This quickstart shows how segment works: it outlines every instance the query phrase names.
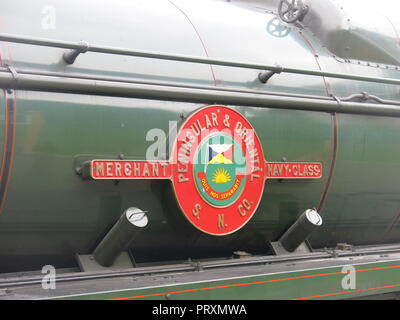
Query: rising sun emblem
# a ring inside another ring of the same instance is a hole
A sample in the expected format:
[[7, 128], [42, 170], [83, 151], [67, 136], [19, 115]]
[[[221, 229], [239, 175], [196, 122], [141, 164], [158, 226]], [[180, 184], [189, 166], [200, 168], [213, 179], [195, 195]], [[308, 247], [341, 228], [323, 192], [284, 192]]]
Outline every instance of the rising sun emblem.
[[226, 169], [220, 168], [214, 172], [212, 180], [213, 181], [216, 183], [226, 183], [230, 181], [231, 181], [231, 177], [229, 173]]

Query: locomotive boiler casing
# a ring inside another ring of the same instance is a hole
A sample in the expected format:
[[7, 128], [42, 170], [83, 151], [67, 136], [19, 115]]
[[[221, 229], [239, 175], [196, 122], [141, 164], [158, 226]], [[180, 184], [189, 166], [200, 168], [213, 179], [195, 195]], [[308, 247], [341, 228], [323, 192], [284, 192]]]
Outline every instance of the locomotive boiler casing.
[[[0, 272], [31, 270], [50, 264], [60, 268], [76, 266], [75, 255], [91, 253], [126, 209], [135, 206], [148, 212], [148, 227], [136, 237], [130, 252], [137, 262], [153, 262], [194, 258], [227, 257], [237, 250], [257, 254], [268, 252], [267, 242], [277, 240], [306, 209], [317, 208], [325, 223], [308, 238], [312, 248], [332, 247], [341, 242], [357, 245], [397, 242], [400, 238], [399, 216], [400, 210], [400, 118], [393, 116], [353, 112], [348, 113], [338, 107], [337, 112], [312, 111], [300, 105], [290, 108], [250, 106], [241, 102], [225, 104], [243, 115], [253, 126], [260, 140], [267, 161], [321, 162], [324, 176], [317, 180], [267, 180], [261, 202], [252, 219], [241, 230], [226, 236], [218, 237], [199, 232], [185, 218], [176, 202], [170, 181], [145, 180], [109, 181], [84, 181], [78, 171], [84, 162], [93, 159], [144, 159], [154, 144], [169, 138], [194, 111], [214, 102], [181, 101], [172, 96], [168, 99], [120, 96], [111, 94], [90, 94], [44, 90], [3, 89], [0, 101], [0, 152], [4, 168], [0, 186], [2, 194], [0, 218]], [[310, 29], [281, 23], [276, 14], [277, 1], [266, 1], [262, 8], [246, 6], [241, 3], [218, 1], [149, 0], [145, 1], [61, 1], [19, 1], [3, 0], [0, 16], [0, 33], [21, 35], [101, 45], [118, 48], [127, 48], [272, 65], [400, 79], [399, 68], [380, 62], [376, 64], [358, 63], [335, 55]], [[72, 82], [89, 77], [112, 77], [139, 84], [154, 83], [184, 88], [207, 87], [242, 92], [272, 93], [289, 99], [293, 95], [322, 96], [327, 100], [365, 92], [390, 100], [399, 100], [399, 88], [395, 85], [288, 73], [276, 74], [265, 84], [257, 80], [260, 70], [89, 52], [80, 54], [74, 63], [68, 66], [62, 58], [67, 49], [0, 41], [1, 64], [38, 75], [52, 72]], [[168, 142], [164, 153], [157, 156], [168, 157]]]

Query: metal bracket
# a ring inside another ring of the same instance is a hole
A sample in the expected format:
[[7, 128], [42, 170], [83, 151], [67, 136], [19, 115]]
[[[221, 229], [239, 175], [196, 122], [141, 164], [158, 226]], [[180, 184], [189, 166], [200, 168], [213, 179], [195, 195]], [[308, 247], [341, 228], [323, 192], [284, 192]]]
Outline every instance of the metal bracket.
[[278, 240], [275, 242], [269, 242], [269, 245], [273, 252], [275, 256], [284, 255], [296, 255], [307, 254], [312, 252], [312, 249], [308, 242], [309, 241], [304, 241], [295, 251], [291, 252], [287, 251]]
[[378, 97], [373, 95], [369, 95], [368, 92], [362, 92], [358, 94], [354, 94], [348, 97], [344, 98], [342, 98], [342, 101], [362, 102], [365, 102], [369, 100], [373, 100], [379, 103], [383, 103], [382, 104], [390, 102], [390, 101], [382, 99]]
[[75, 168], [75, 171], [77, 175], [80, 175], [83, 180], [92, 180], [91, 175], [91, 171], [90, 173], [91, 167], [90, 168], [91, 161], [84, 161], [81, 165], [81, 166]]
[[335, 114], [340, 111], [340, 110], [343, 106], [342, 102], [338, 97], [333, 94], [331, 94], [331, 96], [338, 104], [338, 108], [334, 111], [334, 115]]
[[187, 262], [188, 262], [188, 264], [195, 268], [195, 270], [199, 272], [203, 270], [203, 265], [198, 261], [194, 261], [190, 259], [192, 258], [189, 258]]
[[[14, 80], [14, 82], [17, 82], [19, 77], [19, 76], [16, 70], [13, 66], [6, 64], [5, 63], [5, 67], [8, 69], [12, 76]], [[12, 89], [10, 88], [8, 88], [7, 91], [8, 93], [12, 93]]]
[[16, 82], [18, 79], [18, 74], [16, 70], [13, 66], [6, 64], [5, 67], [9, 70], [13, 77]]
[[276, 255], [296, 253], [295, 254], [307, 253], [311, 252], [311, 246], [307, 243], [307, 239], [314, 230], [322, 225], [322, 218], [315, 209], [308, 209], [301, 214], [297, 219], [284, 233], [277, 242], [271, 242], [269, 243], [272, 249]]
[[87, 42], [83, 41], [81, 41], [78, 48], [70, 51], [63, 54], [63, 60], [68, 64], [73, 64], [78, 56], [80, 55], [78, 54], [86, 53], [89, 49], [89, 45]]
[[267, 83], [267, 82], [270, 78], [276, 74], [280, 74], [283, 70], [284, 69], [280, 66], [277, 66], [276, 69], [272, 70], [270, 70], [262, 72], [259, 73], [258, 78], [262, 83]]
[[135, 267], [130, 256], [127, 251], [122, 251], [116, 259], [111, 267], [105, 267], [98, 263], [95, 259], [92, 254], [76, 254], [75, 257], [79, 267], [82, 272], [108, 271], [113, 270], [120, 270], [131, 269]]

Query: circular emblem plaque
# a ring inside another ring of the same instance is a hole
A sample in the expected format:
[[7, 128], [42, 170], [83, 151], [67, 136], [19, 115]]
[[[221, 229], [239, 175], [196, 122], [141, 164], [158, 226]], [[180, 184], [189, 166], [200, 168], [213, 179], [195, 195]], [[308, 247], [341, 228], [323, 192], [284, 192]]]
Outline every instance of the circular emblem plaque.
[[225, 106], [209, 106], [196, 111], [190, 115], [179, 130], [172, 155], [172, 180], [176, 197], [184, 215], [195, 227], [206, 233], [214, 235], [225, 235], [236, 231], [242, 227], [250, 220], [257, 208], [262, 197], [264, 186], [264, 172], [265, 160], [260, 142], [251, 124], [238, 112]]
[[213, 235], [227, 235], [240, 229], [251, 219], [259, 204], [264, 190], [264, 182], [268, 179], [321, 179], [323, 170], [321, 162], [266, 162], [260, 142], [253, 128], [246, 118], [234, 109], [224, 106], [214, 105], [199, 109], [192, 113], [182, 125], [177, 134], [169, 160], [96, 159], [83, 163], [81, 175], [83, 179], [108, 180], [136, 179], [153, 180], [166, 179], [172, 181], [176, 199], [184, 215], [190, 223], [200, 231]]

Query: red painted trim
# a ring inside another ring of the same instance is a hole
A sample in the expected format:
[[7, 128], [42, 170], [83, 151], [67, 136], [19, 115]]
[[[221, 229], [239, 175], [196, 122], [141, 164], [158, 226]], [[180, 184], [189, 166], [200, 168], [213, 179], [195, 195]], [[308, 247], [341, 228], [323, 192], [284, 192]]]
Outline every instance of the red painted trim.
[[8, 129], [8, 125], [9, 121], [8, 116], [9, 112], [8, 111], [8, 99], [6, 90], [4, 90], [5, 106], [5, 126], [4, 135], [3, 148], [2, 161], [0, 171], [0, 181], [2, 180], [4, 168], [5, 156], [6, 151], [7, 147]]
[[[184, 10], [183, 10], [176, 4], [170, 0], [168, 0], [172, 5], [182, 13], [191, 25], [199, 39], [206, 55], [208, 57], [210, 57], [208, 53], [208, 51], [204, 41], [200, 35], [199, 31], [198, 30], [187, 14], [186, 14]], [[214, 70], [213, 65], [210, 64], [209, 66], [213, 77], [215, 87], [216, 85], [217, 87], [217, 82]]]
[[[286, 281], [301, 279], [313, 278], [334, 275], [342, 275], [345, 273], [339, 272], [331, 272], [333, 273], [328, 273], [309, 275], [277, 279], [261, 281], [248, 283], [240, 283], [227, 285], [199, 288], [175, 291], [166, 292], [135, 296], [109, 299], [105, 300], [125, 300], [141, 298], [150, 297], [154, 297], [158, 296], [175, 294], [192, 292], [217, 289], [237, 287], [253, 285], [270, 283]], [[400, 268], [400, 264], [395, 266], [391, 266], [374, 268], [363, 269], [352, 271], [353, 272], [361, 272], [381, 270], [397, 268]], [[307, 299], [308, 297], [304, 298], [298, 298], [301, 299]]]
[[[12, 170], [16, 136], [16, 96], [14, 91], [13, 96], [14, 97], [10, 97], [10, 94], [5, 91], [5, 123], [4, 144], [3, 149], [2, 162], [0, 172], [0, 210], [0, 215], [2, 213], [6, 199], [8, 189], [9, 181]], [[10, 123], [12, 126], [12, 132], [10, 132]], [[10, 119], [10, 111], [12, 114], [12, 119]], [[12, 107], [10, 107], [10, 103], [12, 103]]]
[[328, 175], [326, 185], [320, 199], [317, 209], [318, 212], [321, 212], [325, 204], [325, 202], [331, 187], [337, 159], [339, 150], [339, 132], [338, 115], [336, 114], [332, 114], [332, 153], [329, 171], [328, 170]]
[[[311, 42], [304, 34], [303, 32], [299, 32], [299, 34], [303, 39], [306, 44], [310, 49], [314, 57], [320, 71], [324, 71], [318, 58], [319, 58], [319, 56]], [[330, 84], [327, 78], [326, 77], [322, 77], [325, 85], [325, 89], [328, 96], [331, 96], [332, 93], [332, 89]]]
[[[13, 95], [14, 95], [13, 102], [13, 120], [12, 118], [13, 126], [13, 133], [12, 137], [10, 153], [11, 153], [9, 161], [10, 162], [9, 167], [9, 171], [8, 169], [7, 176], [3, 178], [6, 179], [6, 183], [4, 191], [3, 198], [1, 199], [0, 212], [0, 216], [2, 212], [6, 201], [8, 188], [11, 174], [12, 172], [13, 166], [14, 154], [16, 138], [16, 95], [14, 90]], [[7, 151], [6, 149], [5, 152]]]

